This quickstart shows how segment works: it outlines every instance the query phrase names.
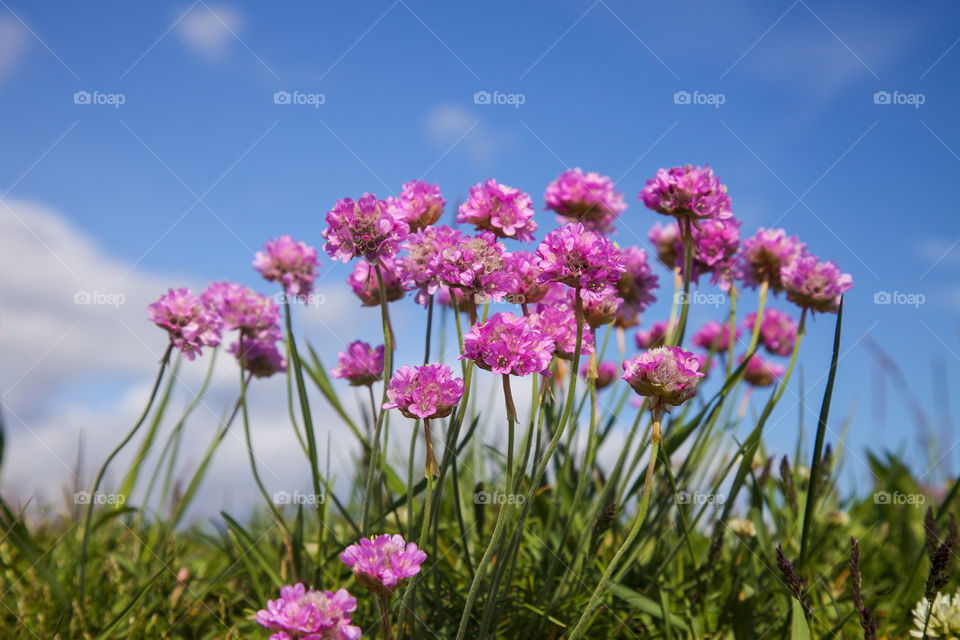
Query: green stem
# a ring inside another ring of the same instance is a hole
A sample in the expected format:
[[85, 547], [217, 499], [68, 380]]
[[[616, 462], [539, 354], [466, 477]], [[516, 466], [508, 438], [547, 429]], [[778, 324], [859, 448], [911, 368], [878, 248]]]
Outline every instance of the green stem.
[[692, 221], [687, 217], [681, 221], [682, 236], [684, 251], [683, 298], [679, 321], [676, 330], [673, 335], [672, 346], [678, 346], [682, 344], [685, 331], [690, 299], [689, 291], [690, 287], [692, 264], [693, 251], [692, 240]]
[[751, 341], [748, 349], [748, 353], [753, 352], [758, 343], [760, 331], [762, 323], [765, 305], [769, 287], [769, 280], [765, 278], [761, 284], [758, 299], [758, 306], [755, 318], [754, 327], [752, 332]]

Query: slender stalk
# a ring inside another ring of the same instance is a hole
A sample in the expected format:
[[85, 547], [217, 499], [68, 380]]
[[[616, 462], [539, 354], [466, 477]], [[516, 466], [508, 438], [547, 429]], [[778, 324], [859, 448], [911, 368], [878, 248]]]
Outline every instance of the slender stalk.
[[682, 344], [686, 326], [686, 322], [690, 303], [689, 295], [691, 276], [693, 251], [692, 240], [692, 222], [688, 216], [681, 220], [682, 238], [684, 253], [683, 294], [683, 298], [679, 321], [671, 343], [674, 347]]
[[510, 379], [510, 374], [503, 374], [502, 379], [504, 396], [507, 414], [508, 430], [507, 463], [507, 473], [506, 494], [512, 490], [514, 473], [514, 451], [515, 425], [517, 417], [511, 390]]
[[755, 318], [754, 326], [748, 350], [748, 354], [753, 351], [758, 343], [765, 305], [769, 288], [769, 281], [766, 277], [761, 284], [758, 297], [758, 306]]
[[734, 359], [736, 335], [736, 305], [737, 295], [736, 284], [732, 283], [730, 289], [730, 295], [731, 301], [730, 314], [728, 324], [728, 350], [726, 366], [726, 378], [729, 379], [732, 373]]
[[382, 623], [383, 633], [383, 638], [390, 638], [392, 635], [390, 622], [389, 605], [389, 595], [380, 594], [378, 600]]
[[426, 333], [425, 344], [424, 366], [429, 363], [430, 355], [431, 339], [434, 303], [434, 298], [433, 294], [428, 296]]

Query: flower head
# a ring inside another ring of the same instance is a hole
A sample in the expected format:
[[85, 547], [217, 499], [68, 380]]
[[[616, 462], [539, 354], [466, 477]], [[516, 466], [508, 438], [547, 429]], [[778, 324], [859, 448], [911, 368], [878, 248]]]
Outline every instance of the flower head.
[[374, 537], [364, 538], [346, 548], [339, 557], [348, 566], [352, 568], [355, 578], [360, 585], [378, 594], [389, 595], [395, 591], [409, 578], [420, 572], [422, 564], [427, 556], [414, 542], [407, 543], [401, 535], [384, 534]]
[[[726, 351], [729, 347], [730, 326], [729, 322], [721, 324], [718, 320], [712, 320], [701, 327], [692, 337], [692, 343], [697, 346], [706, 350], [721, 353]], [[741, 331], [739, 327], [734, 327], [734, 338], [737, 339], [741, 336]]]
[[389, 197], [386, 200], [390, 213], [396, 218], [406, 221], [411, 232], [419, 230], [435, 223], [442, 215], [446, 202], [441, 193], [438, 185], [417, 180], [404, 183], [399, 198]]
[[257, 252], [253, 265], [265, 280], [279, 282], [288, 296], [301, 296], [310, 293], [319, 263], [316, 249], [302, 242], [296, 242], [287, 234], [268, 241], [264, 246], [265, 251]]
[[[597, 364], [596, 369], [596, 376], [595, 386], [598, 391], [610, 385], [616, 377], [617, 372], [617, 368], [614, 363], [605, 361]], [[588, 380], [590, 365], [589, 363], [585, 363], [581, 366], [580, 373], [581, 377]]]
[[640, 198], [647, 207], [662, 214], [682, 217], [726, 219], [732, 216], [730, 199], [725, 188], [709, 167], [699, 167], [687, 166], [658, 170], [655, 177], [648, 180], [645, 187], [640, 193]]
[[563, 222], [569, 221], [580, 222], [590, 230], [608, 233], [612, 231], [615, 220], [626, 208], [622, 193], [615, 191], [613, 181], [608, 177], [595, 172], [584, 173], [579, 167], [565, 171], [553, 182], [548, 185], [545, 195], [546, 206], [559, 214], [558, 218]]
[[210, 284], [202, 294], [201, 299], [208, 308], [219, 316], [223, 323], [223, 329], [228, 331], [239, 330], [246, 338], [253, 338], [266, 331], [272, 334], [279, 334], [280, 315], [278, 307], [273, 300], [239, 284], [224, 281]]
[[491, 178], [470, 188], [469, 199], [459, 207], [457, 222], [467, 223], [476, 225], [477, 230], [489, 231], [502, 238], [514, 238], [523, 242], [530, 242], [538, 224], [533, 220], [534, 212], [530, 196], [518, 189], [499, 184]]
[[626, 270], [622, 253], [611, 241], [602, 234], [586, 229], [582, 223], [571, 223], [549, 233], [536, 250], [542, 272], [539, 278], [539, 282], [560, 282], [569, 286], [599, 293], [611, 292], [621, 276]]
[[538, 373], [550, 376], [549, 368], [554, 348], [554, 338], [538, 330], [528, 318], [507, 312], [495, 314], [484, 322], [478, 322], [463, 336], [465, 353], [459, 359], [470, 358], [481, 368], [497, 374], [507, 374], [521, 376]]
[[833, 261], [819, 262], [817, 256], [806, 254], [797, 258], [791, 263], [782, 267], [781, 277], [788, 300], [803, 308], [807, 308], [815, 312], [838, 312], [841, 296], [853, 286], [852, 277], [848, 274], [842, 273]]
[[440, 282], [450, 287], [459, 289], [465, 294], [475, 296], [487, 296], [498, 302], [507, 293], [516, 288], [518, 276], [508, 270], [506, 259], [508, 254], [502, 244], [498, 243], [492, 233], [485, 231], [473, 237], [467, 236], [460, 239], [456, 244], [443, 249], [437, 257], [438, 273]]
[[[769, 353], [776, 355], [786, 356], [792, 353], [797, 337], [797, 326], [793, 319], [786, 313], [768, 307], [764, 312], [759, 331], [760, 340]], [[748, 330], [753, 331], [755, 326], [757, 316], [756, 312], [752, 312], [744, 319], [744, 325]]]
[[620, 296], [611, 294], [601, 294], [588, 291], [581, 293], [584, 319], [587, 324], [594, 329], [612, 322], [619, 316], [624, 305], [624, 301]]
[[463, 394], [464, 383], [462, 379], [453, 377], [451, 369], [445, 365], [436, 363], [422, 366], [403, 366], [396, 371], [387, 388], [388, 402], [383, 404], [383, 409], [398, 409], [405, 417], [426, 419], [447, 417], [451, 413]]
[[279, 599], [267, 602], [267, 608], [256, 613], [256, 623], [275, 632], [270, 640], [358, 640], [361, 636], [361, 628], [351, 625], [350, 612], [356, 611], [357, 601], [345, 590], [340, 588], [337, 592], [306, 590], [303, 584], [281, 587], [281, 595]]
[[[747, 383], [757, 387], [765, 387], [771, 385], [784, 374], [784, 367], [776, 363], [763, 360], [760, 356], [755, 354], [748, 363], [744, 371], [744, 379]], [[743, 362], [743, 357], [741, 357], [739, 362]]]
[[[355, 266], [347, 280], [353, 291], [361, 301], [363, 306], [380, 306], [380, 295], [379, 282], [375, 268], [365, 261], [360, 261]], [[380, 264], [388, 303], [402, 298], [406, 291], [403, 283], [397, 273], [397, 268], [392, 259], [383, 259]]]
[[690, 352], [678, 347], [657, 347], [623, 362], [623, 378], [639, 395], [652, 397], [655, 404], [679, 405], [695, 396], [699, 379], [706, 374], [699, 371], [700, 360]]
[[408, 252], [397, 259], [398, 273], [406, 286], [419, 289], [416, 298], [418, 303], [426, 305], [429, 296], [437, 292], [441, 285], [440, 276], [441, 261], [444, 251], [457, 245], [463, 236], [461, 232], [444, 225], [427, 227], [409, 235], [404, 247]]
[[279, 327], [276, 332], [266, 331], [252, 338], [243, 337], [231, 345], [228, 352], [236, 356], [242, 367], [256, 377], [264, 378], [279, 372], [286, 371], [286, 361], [282, 353], [277, 349], [276, 342], [280, 338]]
[[219, 316], [205, 305], [201, 298], [197, 297], [187, 288], [170, 289], [170, 290], [148, 306], [148, 315], [152, 322], [168, 332], [171, 344], [178, 349], [189, 360], [200, 354], [203, 346], [214, 347], [220, 344], [223, 323]]
[[617, 315], [616, 325], [626, 328], [640, 323], [640, 315], [650, 303], [655, 302], [656, 298], [653, 294], [658, 285], [658, 278], [648, 261], [647, 253], [644, 249], [636, 247], [628, 247], [622, 251], [626, 269], [616, 284], [618, 294], [623, 300], [623, 305]]
[[742, 222], [729, 217], [725, 219], [712, 219], [702, 220], [692, 228], [693, 256], [691, 279], [696, 280], [702, 272], [712, 274], [711, 285], [721, 280], [728, 284], [733, 276], [734, 257], [739, 248], [740, 239], [739, 228]]
[[916, 629], [910, 631], [910, 636], [914, 638], [920, 638], [924, 636], [924, 629], [926, 629], [926, 637], [933, 639], [939, 638], [946, 639], [960, 637], [960, 593], [945, 595], [938, 592], [935, 596], [932, 605], [928, 599], [924, 597], [917, 604], [913, 612], [913, 618]]
[[349, 344], [346, 350], [338, 353], [338, 365], [331, 369], [331, 375], [335, 378], [348, 380], [351, 386], [369, 386], [383, 377], [385, 345], [380, 345], [375, 348], [363, 341], [357, 340]]
[[677, 326], [677, 322], [675, 319], [671, 328], [670, 324], [668, 321], [661, 321], [654, 323], [652, 327], [648, 330], [638, 330], [636, 337], [636, 343], [639, 349], [648, 349], [664, 345], [667, 333], [672, 327], [675, 330]]
[[409, 227], [405, 219], [395, 217], [386, 202], [379, 200], [372, 194], [366, 193], [355, 201], [349, 198], [342, 198], [326, 216], [327, 228], [322, 232], [326, 242], [324, 249], [332, 258], [346, 262], [355, 257], [362, 257], [372, 264], [383, 258], [391, 258], [395, 256], [401, 244], [408, 235]]
[[[567, 360], [572, 360], [576, 347], [577, 324], [574, 309], [564, 301], [550, 304], [538, 304], [535, 312], [529, 316], [532, 324], [538, 331], [551, 337], [555, 345], [555, 356]], [[589, 331], [585, 327], [582, 332], [581, 343], [581, 355], [588, 355], [594, 352], [595, 346], [593, 332]]]
[[506, 256], [506, 268], [517, 276], [514, 288], [507, 293], [513, 296], [522, 304], [530, 304], [540, 302], [548, 292], [550, 286], [539, 282], [539, 276], [541, 272], [536, 254], [526, 251], [515, 251]]
[[805, 253], [805, 244], [798, 241], [797, 236], [787, 236], [783, 229], [767, 229], [759, 228], [755, 235], [743, 241], [743, 249], [738, 258], [738, 269], [746, 287], [756, 288], [766, 280], [771, 291], [776, 292], [782, 291], [781, 270]]
[[683, 255], [679, 225], [674, 221], [664, 226], [658, 222], [652, 227], [648, 233], [648, 238], [656, 246], [657, 256], [661, 263], [669, 269], [676, 267], [683, 259]]

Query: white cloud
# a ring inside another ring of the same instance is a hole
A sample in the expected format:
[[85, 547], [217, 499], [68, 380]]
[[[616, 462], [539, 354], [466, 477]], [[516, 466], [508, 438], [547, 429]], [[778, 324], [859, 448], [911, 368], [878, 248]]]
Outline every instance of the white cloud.
[[10, 77], [18, 68], [28, 45], [28, 35], [26, 29], [17, 21], [10, 17], [0, 17], [0, 85]]
[[238, 37], [244, 24], [243, 16], [233, 8], [225, 6], [210, 6], [195, 6], [177, 25], [177, 32], [188, 47], [197, 54], [205, 58], [215, 60], [223, 57]]
[[425, 123], [425, 130], [428, 137], [440, 151], [445, 152], [453, 145], [457, 146], [450, 152], [455, 153], [459, 147], [475, 165], [482, 166], [489, 165], [498, 152], [512, 144], [512, 138], [508, 135], [490, 128], [463, 107], [455, 104], [443, 104], [435, 106], [428, 114]]

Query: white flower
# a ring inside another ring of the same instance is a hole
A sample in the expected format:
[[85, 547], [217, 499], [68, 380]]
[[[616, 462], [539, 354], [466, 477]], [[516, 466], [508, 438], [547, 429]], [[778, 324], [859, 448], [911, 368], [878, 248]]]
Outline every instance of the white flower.
[[742, 537], [754, 537], [756, 534], [756, 529], [754, 523], [748, 519], [736, 518], [730, 518], [728, 521], [729, 528], [736, 534]]
[[929, 601], [925, 598], [920, 600], [913, 612], [914, 622], [917, 629], [910, 631], [911, 637], [922, 639], [926, 623], [926, 638], [932, 638], [953, 639], [960, 638], [960, 591], [952, 596], [937, 593], [927, 623], [927, 615], [930, 608]]

